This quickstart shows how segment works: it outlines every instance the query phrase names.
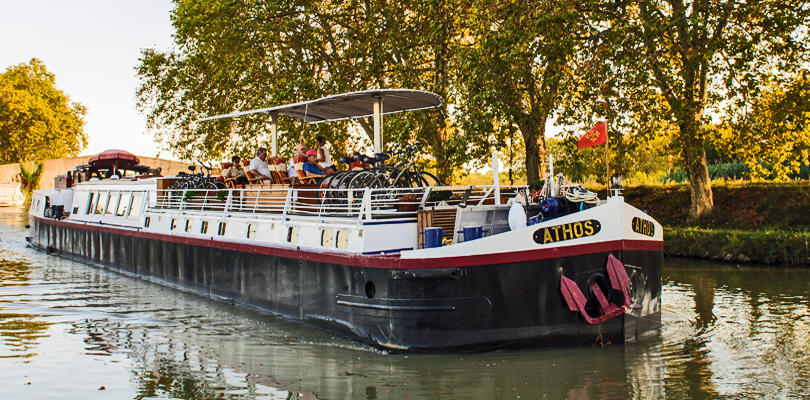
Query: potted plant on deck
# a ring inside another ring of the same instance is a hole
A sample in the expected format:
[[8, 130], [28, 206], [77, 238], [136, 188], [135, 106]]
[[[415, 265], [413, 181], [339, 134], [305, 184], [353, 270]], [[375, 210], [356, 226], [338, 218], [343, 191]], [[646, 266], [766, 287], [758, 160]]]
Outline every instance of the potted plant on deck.
[[404, 195], [398, 196], [397, 211], [404, 212], [410, 212], [417, 211], [420, 204], [420, 199], [418, 195], [411, 194]]

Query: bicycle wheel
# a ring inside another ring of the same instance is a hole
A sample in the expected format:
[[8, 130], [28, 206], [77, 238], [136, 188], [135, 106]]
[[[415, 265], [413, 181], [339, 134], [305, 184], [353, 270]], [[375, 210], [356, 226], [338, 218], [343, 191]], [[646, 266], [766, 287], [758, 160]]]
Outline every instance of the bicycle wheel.
[[179, 201], [184, 195], [183, 191], [189, 189], [189, 185], [188, 181], [184, 180], [178, 180], [173, 182], [169, 189], [169, 195], [167, 200], [170, 202]]
[[422, 182], [424, 183], [424, 186], [441, 186], [443, 185], [441, 181], [434, 175], [430, 173], [426, 172], [420, 172]]

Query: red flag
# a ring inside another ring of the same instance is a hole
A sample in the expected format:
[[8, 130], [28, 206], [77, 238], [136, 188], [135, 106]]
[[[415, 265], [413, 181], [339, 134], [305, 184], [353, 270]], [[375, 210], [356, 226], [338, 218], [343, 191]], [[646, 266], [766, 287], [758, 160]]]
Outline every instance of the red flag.
[[584, 134], [579, 140], [577, 145], [578, 149], [580, 149], [592, 146], [606, 143], [607, 139], [607, 126], [606, 121], [600, 122]]

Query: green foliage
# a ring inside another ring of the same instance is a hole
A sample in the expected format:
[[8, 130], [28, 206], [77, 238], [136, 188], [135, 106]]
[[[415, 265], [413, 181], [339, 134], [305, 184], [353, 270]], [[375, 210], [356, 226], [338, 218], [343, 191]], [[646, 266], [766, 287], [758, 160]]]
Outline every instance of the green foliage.
[[574, 2], [523, 2], [506, 0], [476, 4], [468, 14], [456, 68], [457, 86], [462, 100], [459, 105], [459, 119], [464, 130], [480, 134], [471, 149], [503, 148], [514, 132], [519, 132], [525, 154], [526, 176], [529, 181], [540, 179], [547, 151], [545, 137], [546, 124], [559, 108], [563, 98], [567, 97], [575, 83], [573, 72], [577, 52], [582, 50], [580, 37], [588, 28], [584, 15]]
[[55, 75], [47, 70], [44, 63], [33, 57], [28, 64], [22, 63], [8, 68], [5, 73], [0, 74], [0, 164], [26, 161], [58, 158], [78, 155], [87, 145], [87, 137], [83, 131], [86, 108], [78, 103], [70, 101], [68, 96], [56, 88]]
[[199, 190], [187, 190], [184, 194], [182, 201], [186, 202], [189, 201], [201, 193]]
[[[183, 159], [220, 159], [229, 154], [252, 154], [256, 147], [269, 144], [269, 116], [263, 114], [198, 123], [194, 121], [207, 116], [292, 103], [338, 93], [377, 88], [406, 88], [430, 90], [448, 99], [449, 85], [447, 66], [452, 55], [451, 42], [459, 9], [456, 4], [435, 1], [409, 2], [372, 2], [313, 0], [288, 2], [249, 0], [245, 2], [179, 1], [172, 13], [176, 49], [166, 52], [150, 49], [143, 51], [137, 71], [141, 84], [137, 92], [139, 109], [147, 114], [147, 125], [159, 142]], [[405, 144], [417, 138], [425, 145], [424, 152], [443, 181], [467, 160], [465, 140], [458, 138], [446, 106], [441, 109], [384, 117], [384, 140]], [[289, 155], [295, 143], [302, 140], [310, 145], [315, 135], [325, 135], [333, 146], [333, 157], [365, 150], [372, 133], [370, 120], [359, 120], [359, 126], [347, 122], [303, 126], [299, 120], [281, 117], [279, 121], [280, 154]], [[360, 132], [361, 136], [352, 137], [352, 132]]]
[[609, 118], [615, 127], [621, 127], [647, 135], [673, 132], [671, 144], [689, 175], [692, 197], [690, 218], [697, 218], [711, 211], [712, 192], [708, 175], [706, 149], [710, 141], [706, 127], [710, 113], [728, 104], [736, 105], [729, 110], [744, 112], [771, 71], [792, 71], [808, 61], [808, 43], [805, 39], [810, 10], [802, 0], [788, 0], [775, 6], [770, 2], [757, 0], [742, 2], [691, 2], [655, 0], [601, 5], [598, 9], [593, 60], [583, 71], [587, 84], [583, 86], [583, 96], [593, 101], [581, 103], [584, 109]]
[[453, 196], [453, 192], [448, 190], [442, 190], [440, 191], [431, 191], [428, 197], [429, 202], [430, 201], [445, 201], [449, 199]]
[[640, 209], [645, 210], [665, 227], [694, 227], [708, 229], [754, 230], [771, 229], [790, 231], [799, 231], [810, 230], [810, 214], [805, 211], [810, 208], [810, 185], [806, 183], [728, 183], [716, 182], [713, 189], [715, 206], [713, 212], [699, 222], [687, 223], [685, 219], [690, 201], [690, 189], [684, 185], [660, 186], [637, 186], [627, 188], [623, 193], [626, 202]]
[[228, 197], [229, 191], [227, 190], [219, 190], [216, 192], [216, 196], [217, 200], [222, 201], [226, 201]]
[[20, 164], [20, 174], [19, 172], [21, 187], [22, 189], [29, 197], [33, 191], [39, 189], [39, 184], [43, 171], [43, 164], [40, 162], [21, 162]]
[[748, 231], [720, 229], [678, 228], [666, 228], [665, 233], [664, 244], [666, 253], [673, 255], [719, 259], [727, 261], [748, 262], [771, 264], [810, 264], [810, 232], [804, 231], [786, 231], [774, 230]]
[[[729, 180], [737, 180], [746, 178], [750, 176], [751, 171], [748, 165], [740, 161], [734, 161], [729, 163], [709, 164], [708, 166], [709, 174], [712, 180], [724, 179]], [[688, 178], [685, 171], [681, 168], [677, 168], [661, 177], [661, 182], [665, 183], [668, 182], [682, 183], [688, 181]]]
[[764, 87], [760, 96], [753, 100], [749, 112], [739, 115], [731, 114], [722, 126], [715, 126], [712, 132], [715, 146], [721, 149], [722, 153], [744, 160], [748, 164], [752, 177], [780, 180], [787, 180], [810, 161], [810, 71], [802, 70], [795, 74], [795, 80], [786, 82], [772, 81]]

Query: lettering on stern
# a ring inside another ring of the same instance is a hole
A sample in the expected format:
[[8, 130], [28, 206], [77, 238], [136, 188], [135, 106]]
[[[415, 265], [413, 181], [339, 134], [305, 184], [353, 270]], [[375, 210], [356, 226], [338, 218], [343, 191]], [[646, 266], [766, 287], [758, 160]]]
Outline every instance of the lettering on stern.
[[546, 227], [536, 230], [533, 236], [534, 241], [539, 244], [546, 244], [592, 236], [600, 232], [601, 228], [601, 224], [599, 221], [591, 219], [592, 220], [580, 221], [559, 225]]
[[648, 220], [643, 219], [638, 217], [634, 217], [631, 222], [632, 230], [637, 233], [648, 236], [653, 237], [655, 233], [655, 226], [653, 222]]

